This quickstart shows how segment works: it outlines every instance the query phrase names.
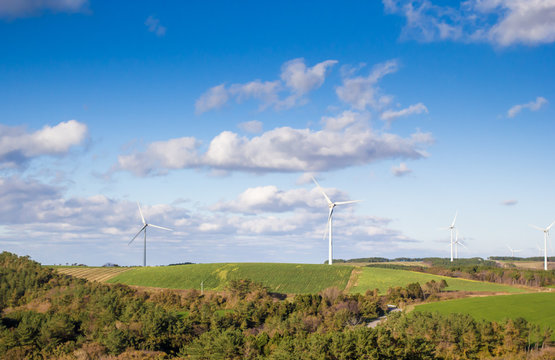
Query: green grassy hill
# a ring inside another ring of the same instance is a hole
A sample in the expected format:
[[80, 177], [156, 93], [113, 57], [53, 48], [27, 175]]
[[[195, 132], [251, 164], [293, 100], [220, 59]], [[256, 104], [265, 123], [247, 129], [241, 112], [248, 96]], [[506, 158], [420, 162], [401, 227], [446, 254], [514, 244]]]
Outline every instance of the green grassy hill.
[[330, 287], [345, 288], [354, 267], [305, 264], [265, 263], [218, 263], [214, 264], [199, 264], [156, 267], [134, 268], [110, 278], [107, 282], [111, 283], [179, 289], [199, 289], [203, 281], [205, 290], [222, 290], [231, 279], [248, 279], [266, 286], [272, 291], [284, 293], [315, 293]]
[[471, 291], [494, 292], [503, 292], [512, 293], [525, 292], [525, 290], [518, 288], [500, 284], [453, 278], [442, 276], [411, 271], [395, 269], [391, 269], [372, 267], [363, 267], [359, 268], [360, 274], [354, 285], [349, 291], [353, 293], [363, 293], [370, 289], [378, 288], [380, 293], [385, 293], [388, 288], [398, 286], [405, 286], [410, 283], [419, 282], [421, 285], [432, 280], [439, 281], [445, 279], [448, 284], [447, 291]]
[[[536, 293], [481, 297], [467, 298], [438, 302], [419, 305], [415, 307], [414, 311], [425, 311], [432, 312], [436, 311], [443, 314], [456, 313], [460, 313], [469, 314], [478, 319], [482, 319], [490, 321], [502, 321], [506, 319], [513, 319], [521, 317], [532, 323], [542, 326], [549, 326], [553, 328], [555, 321], [555, 292], [547, 293]], [[552, 340], [555, 340], [555, 332], [552, 336]]]
[[311, 264], [259, 263], [221, 263], [219, 264], [197, 264], [159, 267], [133, 268], [109, 278], [105, 282], [133, 285], [180, 289], [199, 289], [203, 281], [205, 290], [222, 290], [230, 279], [240, 279], [247, 278], [255, 282], [261, 283], [266, 286], [272, 291], [284, 293], [316, 293], [328, 287], [337, 287], [341, 290], [345, 289], [353, 271], [355, 269], [349, 290], [352, 293], [363, 293], [370, 289], [378, 288], [381, 293], [385, 293], [389, 287], [402, 286], [415, 282], [422, 284], [432, 280], [439, 281], [445, 278], [449, 286], [447, 290], [518, 293], [525, 290], [514, 287], [498, 284], [446, 277], [404, 270], [364, 267], [317, 265]]

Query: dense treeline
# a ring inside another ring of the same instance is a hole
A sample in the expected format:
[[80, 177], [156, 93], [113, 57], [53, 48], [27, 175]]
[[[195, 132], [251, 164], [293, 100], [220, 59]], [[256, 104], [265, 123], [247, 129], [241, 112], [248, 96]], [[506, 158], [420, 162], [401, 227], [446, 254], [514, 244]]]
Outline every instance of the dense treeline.
[[546, 286], [555, 284], [555, 271], [551, 270], [547, 271], [500, 267], [493, 261], [480, 260], [476, 259], [458, 259], [451, 263], [448, 259], [436, 259], [430, 261], [431, 267], [421, 267], [419, 270], [424, 272], [447, 276], [464, 278], [473, 280], [493, 282], [503, 284], [533, 286]]
[[479, 258], [457, 259], [452, 262], [448, 259], [442, 258], [425, 258], [424, 261], [430, 266], [406, 265], [382, 263], [384, 264], [370, 264], [365, 266], [399, 269], [408, 269], [433, 274], [466, 279], [491, 282], [509, 285], [520, 285], [538, 287], [551, 285], [555, 285], [555, 270], [540, 270], [520, 269], [513, 267], [501, 267], [494, 261]]
[[[539, 261], [543, 262], [544, 260], [544, 256], [524, 257], [499, 256], [491, 256], [488, 258], [492, 260], [511, 261], [525, 261], [523, 262], [532, 261]], [[551, 256], [547, 257], [548, 262], [555, 262], [555, 257]]]
[[[377, 328], [366, 327], [369, 321], [385, 313], [388, 303], [408, 303], [426, 298], [441, 290], [446, 284], [431, 282], [422, 286], [416, 283], [403, 288], [389, 289], [387, 296], [378, 296], [377, 291], [370, 291], [363, 295], [346, 295], [335, 288], [327, 289], [320, 294], [300, 295], [285, 299], [282, 295], [269, 293], [265, 288], [248, 280], [231, 281], [227, 292], [202, 295], [197, 291], [165, 291], [146, 293], [121, 285], [104, 285], [60, 275], [28, 259], [3, 252], [0, 257], [0, 358], [5, 359], [141, 359], [187, 358], [196, 359], [228, 358], [233, 359], [453, 359], [523, 356], [528, 351], [543, 348], [551, 335], [550, 329], [541, 329], [523, 320], [502, 323], [478, 322], [467, 316], [441, 316], [437, 314], [395, 314]], [[542, 350], [549, 356], [550, 348]]]
[[[364, 258], [355, 258], [346, 260], [342, 259], [333, 259], [333, 262], [338, 263], [374, 263], [378, 262], [382, 263], [391, 262], [406, 262], [423, 261], [423, 258], [409, 258], [403, 257], [399, 258], [391, 259], [380, 257], [366, 257]], [[329, 263], [327, 259], [324, 263], [325, 264]]]

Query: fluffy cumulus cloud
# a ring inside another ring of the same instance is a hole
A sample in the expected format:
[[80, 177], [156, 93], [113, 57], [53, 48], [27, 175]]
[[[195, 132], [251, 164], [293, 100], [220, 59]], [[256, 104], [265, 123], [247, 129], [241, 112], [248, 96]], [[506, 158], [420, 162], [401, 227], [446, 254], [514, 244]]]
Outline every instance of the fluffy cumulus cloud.
[[541, 97], [537, 97], [535, 101], [532, 101], [528, 103], [522, 104], [518, 104], [510, 108], [507, 112], [507, 116], [510, 118], [514, 117], [518, 114], [524, 109], [527, 109], [531, 111], [536, 111], [548, 103], [547, 99], [544, 99], [546, 98], [539, 96]]
[[399, 65], [397, 60], [390, 60], [383, 63], [377, 64], [370, 72], [367, 76], [345, 77], [341, 86], [337, 87], [336, 92], [339, 99], [349, 104], [354, 108], [358, 110], [364, 110], [368, 108], [378, 109], [389, 102], [390, 97], [386, 95], [381, 95], [376, 83], [387, 74], [395, 73], [398, 69]]
[[416, 103], [418, 104], [411, 105], [407, 108], [399, 110], [388, 110], [384, 111], [381, 115], [381, 119], [390, 122], [397, 118], [411, 115], [416, 114], [428, 113], [428, 109], [425, 105], [421, 103]]
[[158, 36], [164, 36], [166, 32], [166, 27], [162, 26], [159, 19], [151, 15], [146, 19], [145, 24], [150, 32], [154, 33]]
[[393, 166], [391, 170], [393, 175], [399, 177], [407, 175], [413, 172], [412, 171], [405, 163], [400, 163], [399, 166]]
[[83, 143], [87, 135], [87, 126], [75, 120], [71, 120], [66, 122], [62, 122], [54, 126], [45, 126], [41, 129], [34, 132], [29, 132], [23, 127], [12, 127], [0, 125], [0, 168], [17, 168], [26, 164], [30, 159], [44, 155], [62, 155], [67, 153], [71, 147]]
[[[328, 209], [316, 188], [281, 190], [271, 184], [244, 190], [234, 201], [217, 203], [204, 209], [186, 209], [180, 206], [163, 204], [151, 205], [141, 204], [143, 213], [148, 222], [172, 228], [174, 232], [150, 231], [149, 251], [159, 260], [152, 260], [149, 254], [149, 263], [168, 263], [186, 259], [190, 260], [219, 261], [257, 260], [266, 261], [278, 259], [282, 261], [323, 261], [327, 253], [326, 244], [322, 239]], [[4, 249], [18, 249], [32, 255], [34, 251], [50, 251], [56, 243], [55, 254], [50, 254], [50, 261], [66, 262], [70, 253], [72, 259], [87, 259], [89, 252], [101, 258], [126, 264], [136, 264], [142, 260], [142, 245], [126, 245], [141, 226], [138, 210], [135, 202], [96, 195], [85, 197], [66, 197], [64, 188], [45, 184], [35, 180], [14, 176], [0, 179], [0, 243]], [[377, 244], [381, 242], [403, 242], [408, 239], [397, 231], [389, 228], [389, 219], [356, 214], [354, 205], [336, 211], [334, 233], [340, 245], [348, 249], [356, 244]], [[335, 189], [325, 189], [333, 199], [349, 199], [348, 195]], [[248, 259], [242, 257], [240, 248], [249, 246]], [[356, 256], [345, 250], [344, 256]]]
[[159, 173], [164, 173], [168, 170], [192, 167], [199, 165], [200, 158], [197, 151], [200, 145], [199, 141], [192, 137], [184, 137], [171, 139], [167, 141], [160, 141], [149, 144], [145, 152], [136, 154], [119, 156], [117, 168], [128, 170], [138, 175], [146, 175], [154, 172]]
[[[200, 149], [200, 142], [194, 138], [180, 138], [157, 142], [148, 145], [145, 151], [120, 156], [114, 170], [129, 171], [141, 176], [164, 173], [171, 169], [194, 168], [209, 168], [214, 170], [243, 171], [258, 173], [275, 172], [291, 172], [322, 171], [346, 168], [351, 166], [362, 165], [385, 159], [403, 158], [408, 159], [418, 159], [426, 156], [425, 148], [434, 141], [430, 133], [416, 132], [405, 138], [392, 133], [376, 131], [370, 127], [365, 117], [362, 116], [355, 120], [344, 120], [325, 118], [324, 122], [327, 127], [321, 130], [299, 129], [288, 127], [280, 127], [249, 138], [230, 131], [224, 131], [212, 139], [203, 153]], [[339, 118], [357, 118], [354, 114], [342, 113]]]
[[[309, 190], [303, 188], [284, 191], [279, 189], [274, 185], [250, 188], [241, 193], [234, 201], [223, 201], [215, 204], [210, 208], [215, 211], [227, 211], [250, 214], [269, 212], [286, 212], [301, 208], [328, 208], [325, 199], [319, 189], [313, 188]], [[326, 194], [334, 201], [342, 201], [349, 200], [348, 195], [336, 189], [325, 189]]]
[[269, 81], [255, 80], [245, 83], [236, 83], [229, 85], [221, 84], [211, 88], [199, 97], [196, 102], [195, 107], [198, 114], [214, 109], [220, 108], [230, 100], [234, 99], [238, 103], [245, 101], [249, 99], [254, 99], [260, 102], [260, 111], [270, 107], [277, 109], [289, 108], [301, 103], [305, 100], [304, 95], [313, 90], [321, 87], [325, 80], [328, 70], [338, 61], [332, 60], [327, 60], [319, 63], [311, 67], [306, 66], [304, 59], [298, 58], [287, 62], [282, 65], [280, 79]]
[[87, 11], [89, 2], [88, 0], [2, 0], [0, 3], [0, 16], [15, 18], [14, 17], [28, 16], [39, 14], [44, 11], [74, 13]]
[[551, 0], [472, 0], [460, 2], [458, 7], [449, 6], [437, 1], [423, 0], [383, 0], [386, 12], [406, 17], [406, 24], [403, 30], [403, 36], [423, 41], [448, 40], [470, 42], [488, 42], [502, 47], [516, 44], [535, 45], [555, 42], [555, 2]]

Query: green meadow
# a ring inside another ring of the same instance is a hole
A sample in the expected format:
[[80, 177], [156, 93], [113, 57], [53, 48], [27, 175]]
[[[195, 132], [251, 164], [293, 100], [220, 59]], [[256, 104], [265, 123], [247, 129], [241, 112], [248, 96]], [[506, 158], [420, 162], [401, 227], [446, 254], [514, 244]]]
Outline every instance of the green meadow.
[[[523, 318], [532, 323], [542, 326], [548, 326], [555, 330], [555, 292], [544, 292], [540, 293], [533, 293], [497, 296], [478, 297], [458, 299], [419, 305], [415, 307], [414, 311], [438, 312], [443, 314], [456, 313], [460, 313], [469, 314], [477, 319], [482, 319], [490, 321], [502, 321], [508, 319]], [[555, 340], [555, 332], [552, 336], [552, 340]]]
[[260, 283], [267, 287], [272, 291], [284, 293], [317, 293], [322, 290], [330, 287], [345, 288], [354, 267], [306, 264], [265, 263], [217, 263], [213, 264], [195, 264], [158, 267], [134, 268], [110, 278], [107, 283], [120, 283], [132, 285], [179, 289], [200, 289], [202, 281], [205, 290], [222, 290], [231, 279], [249, 279], [255, 282]]
[[364, 293], [369, 289], [373, 289], [377, 288], [382, 295], [391, 287], [401, 286], [403, 287], [410, 283], [419, 282], [421, 285], [432, 280], [439, 281], [445, 279], [448, 285], [446, 291], [465, 291], [488, 292], [499, 292], [514, 293], [525, 292], [525, 290], [518, 288], [500, 284], [453, 278], [405, 270], [370, 267], [363, 267], [359, 268], [361, 272], [355, 284], [350, 290], [351, 293]]
[[440, 281], [444, 278], [448, 284], [447, 290], [455, 291], [495, 292], [514, 293], [525, 292], [525, 290], [505, 285], [446, 277], [404, 270], [368, 267], [332, 266], [320, 264], [254, 263], [219, 263], [214, 264], [196, 264], [158, 267], [132, 268], [109, 278], [106, 282], [132, 285], [179, 289], [200, 289], [202, 281], [205, 290], [222, 290], [231, 279], [249, 279], [267, 286], [271, 291], [286, 293], [316, 293], [331, 286], [344, 290], [352, 273], [355, 269], [349, 293], [363, 293], [370, 289], [378, 288], [380, 293], [385, 293], [389, 287], [404, 286], [418, 281], [421, 285], [431, 280]]

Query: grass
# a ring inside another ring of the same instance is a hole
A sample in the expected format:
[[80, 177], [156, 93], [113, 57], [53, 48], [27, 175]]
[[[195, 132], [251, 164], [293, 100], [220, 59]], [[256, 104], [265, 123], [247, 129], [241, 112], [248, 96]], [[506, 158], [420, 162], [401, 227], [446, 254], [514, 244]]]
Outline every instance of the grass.
[[432, 280], [439, 281], [446, 279], [448, 286], [447, 291], [466, 291], [489, 292], [503, 292], [512, 293], [525, 292], [525, 290], [518, 288], [500, 284], [453, 278], [442, 276], [411, 271], [403, 270], [372, 267], [363, 267], [356, 283], [350, 290], [351, 293], [363, 293], [367, 291], [365, 290], [378, 288], [380, 293], [384, 294], [389, 287], [401, 286], [403, 287], [410, 283], [419, 282], [421, 285]]
[[[445, 314], [452, 313], [460, 313], [469, 314], [477, 319], [482, 319], [490, 321], [501, 321], [521, 317], [532, 323], [542, 326], [550, 326], [554, 331], [555, 323], [555, 292], [545, 292], [541, 293], [517, 294], [513, 295], [480, 297], [466, 298], [433, 303], [429, 303], [416, 306], [414, 311], [420, 311], [437, 312]], [[552, 340], [555, 340], [555, 332], [552, 336]]]
[[307, 264], [261, 263], [221, 263], [219, 264], [198, 264], [157, 267], [134, 268], [110, 278], [106, 282], [132, 285], [180, 289], [200, 289], [202, 281], [206, 290], [222, 290], [231, 279], [249, 279], [268, 287], [271, 291], [283, 293], [316, 293], [330, 287], [345, 288], [354, 267]]
[[206, 290], [223, 290], [230, 280], [247, 278], [267, 286], [271, 291], [283, 293], [316, 293], [328, 287], [336, 287], [343, 290], [346, 286], [353, 269], [356, 269], [351, 280], [352, 287], [347, 290], [352, 293], [364, 293], [368, 290], [378, 288], [383, 295], [389, 287], [404, 286], [418, 281], [421, 285], [433, 279], [437, 281], [445, 279], [449, 285], [447, 290], [455, 291], [496, 292], [514, 293], [526, 291], [519, 288], [498, 284], [453, 278], [404, 270], [372, 267], [332, 266], [321, 264], [242, 263], [221, 263], [219, 264], [197, 264], [156, 267], [112, 268], [98, 267], [54, 267], [58, 272], [95, 281], [133, 285], [177, 289], [200, 289], [202, 281]]
[[113, 267], [94, 267], [72, 266], [55, 266], [54, 269], [59, 273], [69, 275], [76, 277], [83, 278], [92, 281], [104, 282], [113, 277], [121, 273], [129, 270], [131, 268]]

